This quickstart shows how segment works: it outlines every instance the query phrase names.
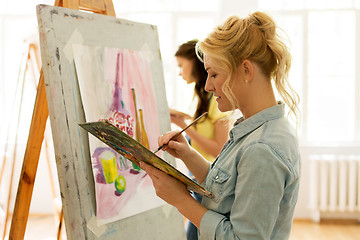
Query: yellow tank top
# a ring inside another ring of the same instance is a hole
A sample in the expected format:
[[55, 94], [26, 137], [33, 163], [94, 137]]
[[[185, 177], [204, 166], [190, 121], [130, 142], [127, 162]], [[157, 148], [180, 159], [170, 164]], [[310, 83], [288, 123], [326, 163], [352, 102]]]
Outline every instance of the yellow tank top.
[[[196, 124], [196, 130], [200, 135], [210, 139], [214, 139], [215, 134], [215, 130], [214, 123], [220, 119], [221, 119], [227, 116], [227, 112], [222, 112], [218, 109], [218, 105], [215, 98], [211, 96], [210, 103], [208, 113], [208, 115], [205, 120], [203, 120]], [[209, 154], [198, 145], [196, 141], [192, 140], [191, 139], [191, 144], [194, 149], [198, 151], [201, 155], [209, 161], [213, 162], [216, 158]]]

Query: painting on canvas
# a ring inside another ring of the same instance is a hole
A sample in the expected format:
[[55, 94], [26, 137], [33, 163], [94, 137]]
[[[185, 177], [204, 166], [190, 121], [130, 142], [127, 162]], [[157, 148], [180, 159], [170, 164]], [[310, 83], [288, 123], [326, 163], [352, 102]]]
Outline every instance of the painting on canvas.
[[[157, 139], [160, 134], [159, 117], [154, 92], [150, 63], [145, 52], [132, 50], [78, 45], [73, 45], [74, 58], [82, 101], [87, 122], [103, 120], [105, 119], [149, 149], [157, 149]], [[135, 164], [104, 144], [93, 136], [89, 136], [91, 157], [95, 183], [96, 205], [96, 218], [101, 223], [107, 223], [128, 217], [165, 204], [156, 195], [149, 176]]]

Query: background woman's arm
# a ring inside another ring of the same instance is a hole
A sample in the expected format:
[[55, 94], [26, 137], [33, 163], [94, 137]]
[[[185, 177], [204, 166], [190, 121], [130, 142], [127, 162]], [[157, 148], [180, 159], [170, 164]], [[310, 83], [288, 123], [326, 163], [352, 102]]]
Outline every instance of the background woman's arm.
[[217, 120], [214, 124], [214, 138], [212, 139], [207, 138], [198, 133], [194, 127], [192, 127], [185, 131], [192, 141], [196, 142], [204, 151], [215, 157], [219, 154], [223, 146], [226, 142], [228, 140], [229, 134], [228, 136], [229, 130], [229, 125], [227, 120], [219, 119], [221, 120]]

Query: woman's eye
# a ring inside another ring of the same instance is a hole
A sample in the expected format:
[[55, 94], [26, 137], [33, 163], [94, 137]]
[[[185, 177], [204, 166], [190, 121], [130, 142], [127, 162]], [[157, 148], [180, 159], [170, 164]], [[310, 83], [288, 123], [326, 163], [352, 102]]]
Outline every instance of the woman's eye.
[[215, 78], [217, 75], [218, 74], [214, 74], [210, 75], [211, 78]]

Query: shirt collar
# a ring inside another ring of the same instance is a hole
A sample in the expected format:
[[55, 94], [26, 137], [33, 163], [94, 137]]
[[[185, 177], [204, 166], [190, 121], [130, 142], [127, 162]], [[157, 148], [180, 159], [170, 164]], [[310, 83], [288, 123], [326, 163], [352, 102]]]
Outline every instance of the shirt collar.
[[249, 118], [244, 120], [243, 116], [237, 120], [234, 125], [229, 134], [231, 139], [232, 138], [237, 139], [242, 137], [251, 132], [266, 122], [280, 118], [284, 116], [285, 112], [285, 104], [281, 102], [278, 103], [278, 104], [263, 110], [257, 113]]

